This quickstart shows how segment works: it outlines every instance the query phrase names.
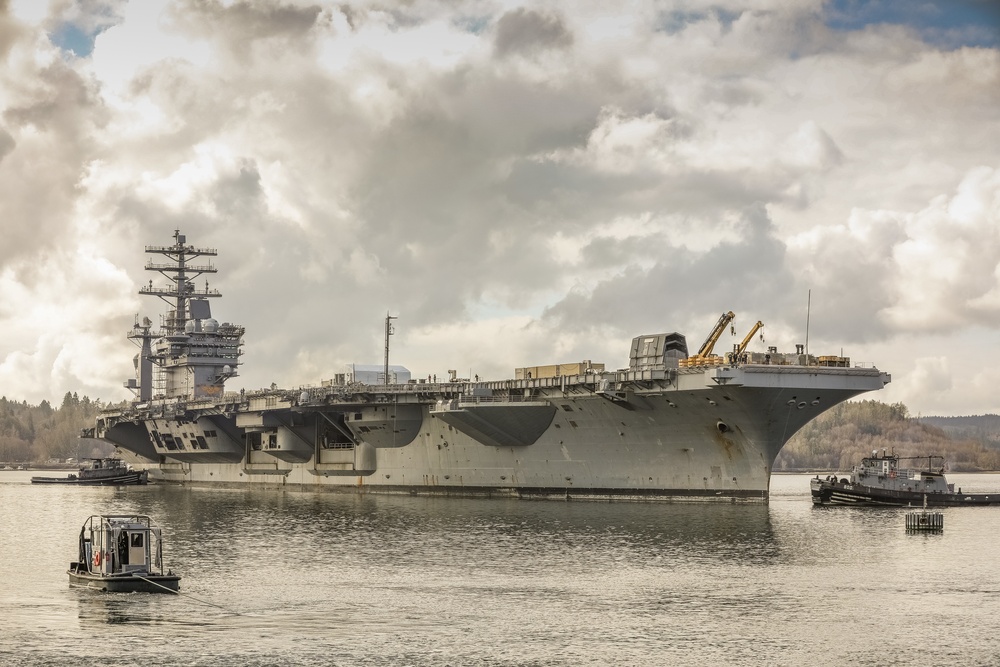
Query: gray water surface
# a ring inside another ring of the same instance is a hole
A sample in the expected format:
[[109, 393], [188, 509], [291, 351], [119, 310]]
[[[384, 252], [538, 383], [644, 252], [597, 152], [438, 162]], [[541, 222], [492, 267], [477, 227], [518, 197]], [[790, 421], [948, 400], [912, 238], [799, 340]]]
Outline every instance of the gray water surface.
[[[0, 663], [39, 665], [454, 665], [893, 665], [1000, 665], [1000, 508], [946, 508], [943, 534], [905, 534], [903, 509], [813, 508], [805, 475], [775, 475], [769, 505], [607, 503], [455, 499], [202, 489], [161, 486], [110, 488], [29, 485], [30, 472], [0, 472]], [[66, 574], [83, 520], [96, 513], [149, 513], [164, 529], [166, 564], [182, 576], [181, 596], [103, 593], [69, 588]], [[949, 475], [965, 491], [1000, 491], [1000, 475]]]

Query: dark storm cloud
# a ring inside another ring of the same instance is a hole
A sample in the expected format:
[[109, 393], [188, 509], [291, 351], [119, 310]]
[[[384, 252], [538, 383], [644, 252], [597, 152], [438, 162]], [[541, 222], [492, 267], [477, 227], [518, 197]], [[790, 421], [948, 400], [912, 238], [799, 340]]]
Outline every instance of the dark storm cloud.
[[708, 20], [718, 22], [725, 30], [729, 30], [734, 22], [742, 15], [742, 11], [732, 11], [719, 7], [712, 7], [701, 10], [669, 10], [661, 12], [657, 18], [658, 22], [657, 28], [671, 35], [682, 31], [691, 24]]
[[602, 280], [591, 290], [575, 291], [545, 310], [541, 319], [550, 329], [584, 331], [605, 328], [610, 324], [619, 333], [658, 331], [718, 310], [746, 311], [748, 317], [780, 320], [787, 310], [796, 282], [785, 266], [786, 247], [778, 238], [763, 206], [755, 205], [742, 212], [738, 229], [705, 252], [695, 252], [671, 243], [668, 238], [657, 238], [657, 261], [651, 268], [644, 268], [625, 260], [623, 270]]
[[7, 58], [11, 50], [17, 41], [24, 29], [9, 12], [9, 0], [0, 0], [0, 62]]
[[899, 299], [897, 279], [889, 264], [894, 247], [906, 240], [905, 232], [895, 224], [885, 225], [881, 239], [862, 240], [847, 233], [831, 233], [810, 256], [808, 273], [798, 277], [796, 284], [802, 295], [808, 289], [812, 290], [816, 313], [816, 327], [829, 340], [839, 341], [843, 344], [871, 342], [884, 339], [893, 327], [880, 314]]
[[323, 10], [319, 5], [300, 6], [296, 3], [282, 2], [278, 0], [249, 1], [243, 0], [231, 3], [224, 3], [217, 0], [186, 0], [177, 6], [173, 13], [178, 22], [194, 34], [212, 35], [225, 40], [235, 52], [244, 53], [253, 45], [268, 41], [278, 41], [287, 46], [295, 46], [314, 25]]
[[[423, 275], [425, 289], [407, 297], [418, 323], [461, 315], [471, 299], [482, 293], [486, 286], [499, 282], [513, 288], [536, 289], [560, 269], [544, 261], [547, 251], [542, 241], [554, 231], [551, 225], [575, 225], [577, 212], [559, 210], [566, 180], [572, 178], [573, 166], [555, 167], [537, 178], [520, 176], [522, 170], [538, 163], [524, 156], [582, 146], [593, 127], [602, 101], [588, 80], [566, 82], [562, 87], [542, 86], [488, 73], [459, 72], [424, 82], [424, 88], [386, 130], [375, 136], [365, 156], [361, 177], [355, 185], [356, 212], [365, 223], [366, 234], [360, 241], [383, 260], [382, 264], [392, 276]], [[627, 102], [635, 94], [601, 84], [600, 88]], [[414, 256], [406, 245], [418, 244], [423, 252]], [[496, 248], [492, 234], [503, 235], [502, 248]], [[525, 195], [537, 189], [538, 197]], [[433, 268], [448, 267], [443, 274]], [[401, 289], [410, 283], [404, 277]]]
[[0, 162], [11, 152], [15, 149], [16, 143], [12, 135], [2, 127], [0, 127]]
[[565, 49], [573, 44], [573, 36], [558, 15], [522, 8], [518, 8], [503, 14], [497, 23], [494, 45], [497, 55], [504, 57], [513, 54], [530, 55], [550, 49]]
[[249, 159], [242, 159], [236, 172], [222, 175], [212, 193], [213, 204], [222, 216], [226, 218], [243, 221], [258, 214], [264, 209], [263, 194], [261, 188], [261, 176], [254, 161]]

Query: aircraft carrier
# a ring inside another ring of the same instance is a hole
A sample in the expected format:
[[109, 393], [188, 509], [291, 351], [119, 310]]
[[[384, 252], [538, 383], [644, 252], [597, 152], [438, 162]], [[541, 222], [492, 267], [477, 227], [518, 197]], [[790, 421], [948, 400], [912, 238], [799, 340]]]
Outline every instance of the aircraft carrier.
[[171, 245], [144, 248], [153, 257], [144, 267], [166, 279], [165, 286], [143, 285], [138, 293], [163, 299], [168, 308], [157, 327], [146, 317], [126, 334], [136, 343], [135, 377], [125, 382], [135, 399], [106, 408], [84, 435], [106, 440], [150, 472], [150, 479], [196, 485], [283, 486], [362, 492], [570, 499], [766, 501], [774, 457], [793, 434], [818, 414], [860, 393], [881, 389], [891, 377], [875, 367], [854, 365], [844, 356], [812, 356], [800, 345], [794, 353], [746, 351], [760, 321], [731, 353], [713, 354], [715, 344], [734, 319], [733, 312], [724, 313], [698, 352], [689, 355], [684, 335], [676, 333], [641, 335], [632, 340], [628, 369], [612, 370], [588, 361], [516, 369], [511, 380], [447, 378], [411, 379], [405, 368], [387, 363], [391, 316], [386, 318], [386, 355], [383, 367], [352, 367], [315, 387], [227, 392], [224, 383], [238, 374], [245, 328], [213, 319], [209, 302], [220, 292], [195, 285], [195, 279], [217, 271], [209, 260], [217, 250], [192, 246], [178, 230]]

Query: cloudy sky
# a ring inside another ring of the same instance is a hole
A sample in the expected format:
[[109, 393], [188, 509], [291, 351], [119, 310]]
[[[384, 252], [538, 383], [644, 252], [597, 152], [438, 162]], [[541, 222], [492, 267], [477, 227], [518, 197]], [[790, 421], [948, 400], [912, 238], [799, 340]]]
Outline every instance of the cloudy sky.
[[[846, 355], [893, 373], [890, 387], [872, 398], [905, 402], [914, 415], [1000, 413], [995, 367], [1000, 356], [1000, 4], [987, 0], [678, 0], [627, 2], [188, 0], [0, 0], [0, 394], [35, 403], [74, 391], [107, 401], [123, 400], [136, 349], [124, 336], [138, 315], [159, 319], [162, 302], [136, 293], [149, 280], [144, 245], [169, 245], [178, 227], [193, 245], [218, 248], [214, 317], [246, 326], [244, 365], [228, 389], [315, 384], [353, 363], [381, 363], [383, 317], [396, 315], [391, 361], [423, 377], [453, 369], [494, 379], [511, 378], [514, 367], [591, 359], [613, 368], [625, 367], [633, 335], [677, 330], [696, 350], [722, 311], [735, 311], [737, 340], [761, 319], [767, 344], [789, 351], [804, 341], [810, 291], [809, 352]], [[728, 332], [717, 349], [732, 349]]]

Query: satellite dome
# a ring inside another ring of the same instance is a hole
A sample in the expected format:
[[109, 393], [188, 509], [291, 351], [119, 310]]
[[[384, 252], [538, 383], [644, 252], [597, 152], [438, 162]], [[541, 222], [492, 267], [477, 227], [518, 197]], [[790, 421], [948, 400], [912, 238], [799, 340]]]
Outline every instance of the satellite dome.
[[216, 332], [218, 329], [218, 322], [214, 318], [210, 318], [202, 321], [202, 327], [205, 332], [212, 333]]
[[186, 322], [185, 327], [185, 332], [187, 333], [191, 333], [195, 331], [195, 321], [191, 320], [190, 320]]

